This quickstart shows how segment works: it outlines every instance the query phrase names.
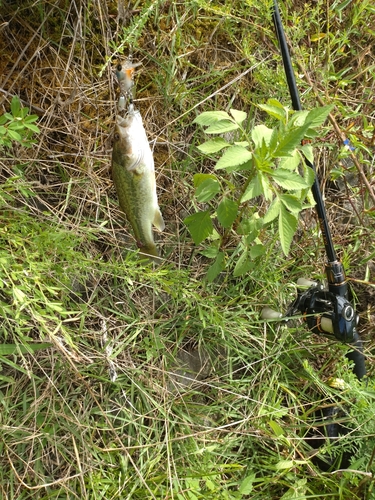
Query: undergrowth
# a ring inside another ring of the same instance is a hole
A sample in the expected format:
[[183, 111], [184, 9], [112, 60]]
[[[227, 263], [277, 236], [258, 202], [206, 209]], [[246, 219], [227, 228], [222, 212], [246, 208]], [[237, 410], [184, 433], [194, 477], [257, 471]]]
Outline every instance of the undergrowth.
[[[268, 98], [291, 107], [271, 18], [271, 2], [142, 1], [133, 3], [57, 1], [1, 2], [0, 116], [0, 362], [0, 497], [6, 499], [281, 499], [334, 498], [349, 500], [375, 498], [373, 482], [375, 444], [373, 362], [373, 208], [371, 194], [362, 183], [346, 147], [326, 123], [312, 142], [318, 174], [326, 201], [334, 242], [351, 280], [367, 356], [368, 382], [357, 382], [345, 355], [349, 347], [310, 334], [298, 318], [291, 324], [260, 321], [259, 312], [266, 305], [284, 311], [295, 296], [298, 277], [324, 278], [323, 242], [311, 207], [300, 213], [297, 228], [286, 259], [277, 226], [258, 229], [262, 253], [249, 246], [256, 263], [237, 273], [228, 272], [239, 265], [233, 250], [241, 247], [242, 234], [232, 228], [206, 197], [194, 198], [200, 181], [215, 178], [215, 159], [201, 153], [198, 146], [208, 139], [196, 124], [202, 112], [239, 110], [246, 113], [246, 134], [260, 126], [274, 127], [273, 117], [265, 114]], [[316, 108], [316, 93], [330, 106], [371, 184], [373, 176], [374, 122], [373, 104], [375, 56], [373, 46], [375, 14], [371, 1], [317, 2], [312, 5], [290, 0], [281, 5], [305, 110]], [[131, 52], [134, 61], [143, 63], [136, 71], [136, 105], [141, 111], [154, 152], [159, 200], [167, 230], [156, 237], [165, 262], [159, 268], [139, 259], [128, 223], [121, 214], [109, 173], [111, 138], [117, 97], [113, 66]], [[212, 225], [209, 244], [193, 239], [183, 222], [200, 210], [209, 212]], [[323, 407], [334, 407], [343, 433], [334, 443], [324, 439], [324, 426], [317, 415]], [[220, 179], [220, 197], [240, 193], [242, 178], [238, 173]], [[259, 194], [246, 200], [252, 213], [266, 214], [271, 202]], [[209, 247], [223, 250], [223, 263], [207, 277], [214, 255]], [[343, 456], [351, 457], [344, 469], [336, 468]], [[312, 81], [313, 88], [302, 73], [305, 68]], [[222, 136], [231, 145], [234, 136]]]

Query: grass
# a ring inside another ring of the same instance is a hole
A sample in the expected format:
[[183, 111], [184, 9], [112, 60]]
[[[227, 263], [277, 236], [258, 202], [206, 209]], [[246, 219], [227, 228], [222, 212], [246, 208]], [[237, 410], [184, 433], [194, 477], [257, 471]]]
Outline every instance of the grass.
[[[277, 233], [267, 232], [269, 247], [260, 264], [239, 280], [224, 272], [210, 284], [205, 277], [211, 261], [199, 253], [182, 221], [194, 211], [193, 174], [213, 172], [213, 164], [195, 148], [204, 140], [202, 131], [191, 122], [202, 111], [234, 108], [248, 112], [248, 128], [268, 119], [256, 106], [272, 96], [287, 105], [289, 98], [270, 16], [270, 2], [167, 2], [159, 0], [134, 2], [123, 15], [123, 25], [117, 23], [116, 2], [61, 2], [49, 4], [43, 2], [1, 3], [1, 91], [3, 112], [9, 111], [11, 96], [16, 95], [40, 118], [37, 123], [41, 131], [32, 147], [4, 146], [0, 152], [0, 309], [1, 313], [0, 340], [0, 497], [6, 499], [179, 499], [372, 499], [374, 463], [373, 298], [373, 209], [371, 196], [330, 125], [322, 127], [322, 137], [314, 143], [319, 174], [336, 247], [352, 280], [366, 353], [369, 381], [363, 386], [354, 377], [345, 357], [346, 347], [308, 333], [298, 318], [290, 325], [260, 322], [259, 311], [266, 305], [284, 311], [295, 296], [295, 282], [300, 276], [319, 278], [324, 274], [324, 252], [312, 210], [303, 213], [289, 258], [282, 256]], [[316, 106], [315, 91], [327, 103], [336, 103], [335, 118], [352, 143], [369, 183], [373, 180], [374, 9], [371, 2], [317, 2], [313, 7], [291, 0], [281, 6], [287, 33], [294, 47], [304, 108]], [[119, 52], [128, 55], [143, 63], [136, 77], [137, 99], [154, 150], [159, 200], [167, 228], [157, 239], [166, 261], [158, 269], [139, 261], [129, 227], [120, 212], [109, 172], [116, 92], [112, 69]], [[324, 471], [317, 465], [310, 439], [324, 431], [314, 417], [317, 409], [334, 404], [343, 409], [339, 417], [350, 430], [333, 445], [327, 441], [320, 450], [319, 458], [353, 452], [349, 469]], [[198, 375], [176, 361], [187, 352], [199, 358]], [[315, 89], [301, 75], [306, 68]], [[342, 379], [340, 390], [330, 379]]]

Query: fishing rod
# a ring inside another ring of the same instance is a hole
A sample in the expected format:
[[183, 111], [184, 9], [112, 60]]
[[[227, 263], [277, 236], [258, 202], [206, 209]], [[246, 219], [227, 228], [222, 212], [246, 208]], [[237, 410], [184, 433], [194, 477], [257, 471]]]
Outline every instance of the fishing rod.
[[[363, 352], [363, 343], [357, 331], [359, 317], [349, 299], [348, 286], [344, 268], [335, 251], [324, 204], [314, 164], [305, 158], [305, 164], [315, 172], [314, 182], [311, 189], [316, 204], [315, 207], [323, 239], [327, 259], [325, 270], [328, 286], [328, 290], [320, 283], [302, 279], [297, 281], [297, 297], [287, 310], [285, 317], [288, 318], [297, 314], [302, 314], [306, 319], [307, 325], [312, 332], [332, 337], [353, 347], [345, 356], [354, 363], [353, 371], [360, 381], [366, 374], [365, 359]], [[286, 38], [277, 1], [275, 0], [272, 15], [279, 44], [285, 73], [293, 108], [296, 112], [302, 110], [301, 102]], [[338, 411], [338, 407], [329, 407], [322, 410], [321, 414], [323, 418], [333, 422], [325, 424], [326, 434], [329, 439], [338, 439], [340, 432], [344, 434], [349, 431], [334, 420]], [[321, 469], [328, 470], [334, 465], [334, 461], [326, 456], [323, 460], [316, 456], [316, 463]], [[266, 308], [262, 313], [263, 318], [275, 317], [275, 311]], [[340, 461], [340, 466], [348, 467], [350, 455], [344, 454]], [[315, 447], [312, 441], [313, 448], [319, 448], [321, 444]]]
[[[314, 164], [305, 157], [305, 164], [315, 172], [315, 178], [311, 189], [316, 204], [315, 207], [323, 239], [327, 260], [325, 270], [328, 286], [328, 290], [320, 283], [304, 280], [299, 280], [300, 289], [294, 302], [289, 307], [285, 317], [301, 314], [305, 316], [309, 328], [312, 332], [326, 335], [342, 342], [350, 344], [354, 349], [347, 353], [347, 358], [355, 363], [353, 370], [358, 379], [362, 379], [366, 373], [363, 351], [363, 344], [357, 330], [359, 317], [349, 299], [348, 287], [344, 267], [338, 258], [334, 247], [323, 200]], [[296, 111], [301, 111], [302, 107], [289, 51], [277, 1], [274, 0], [273, 13], [273, 20], [280, 48], [293, 108]], [[263, 318], [267, 318], [267, 310], [263, 314]]]

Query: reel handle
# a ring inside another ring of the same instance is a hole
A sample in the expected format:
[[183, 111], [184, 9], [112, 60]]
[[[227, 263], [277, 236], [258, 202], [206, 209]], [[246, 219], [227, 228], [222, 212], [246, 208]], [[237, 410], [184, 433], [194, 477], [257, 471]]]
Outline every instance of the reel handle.
[[274, 310], [268, 307], [264, 307], [261, 312], [261, 319], [270, 320], [278, 319], [282, 319], [283, 315], [281, 312]]

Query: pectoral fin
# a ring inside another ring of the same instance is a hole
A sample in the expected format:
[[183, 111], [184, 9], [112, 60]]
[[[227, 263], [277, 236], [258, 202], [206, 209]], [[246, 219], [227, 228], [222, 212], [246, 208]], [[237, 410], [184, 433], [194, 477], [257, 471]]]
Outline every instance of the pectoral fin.
[[153, 222], [153, 224], [159, 231], [163, 231], [165, 228], [165, 224], [161, 213], [159, 208], [158, 207], [155, 211]]

